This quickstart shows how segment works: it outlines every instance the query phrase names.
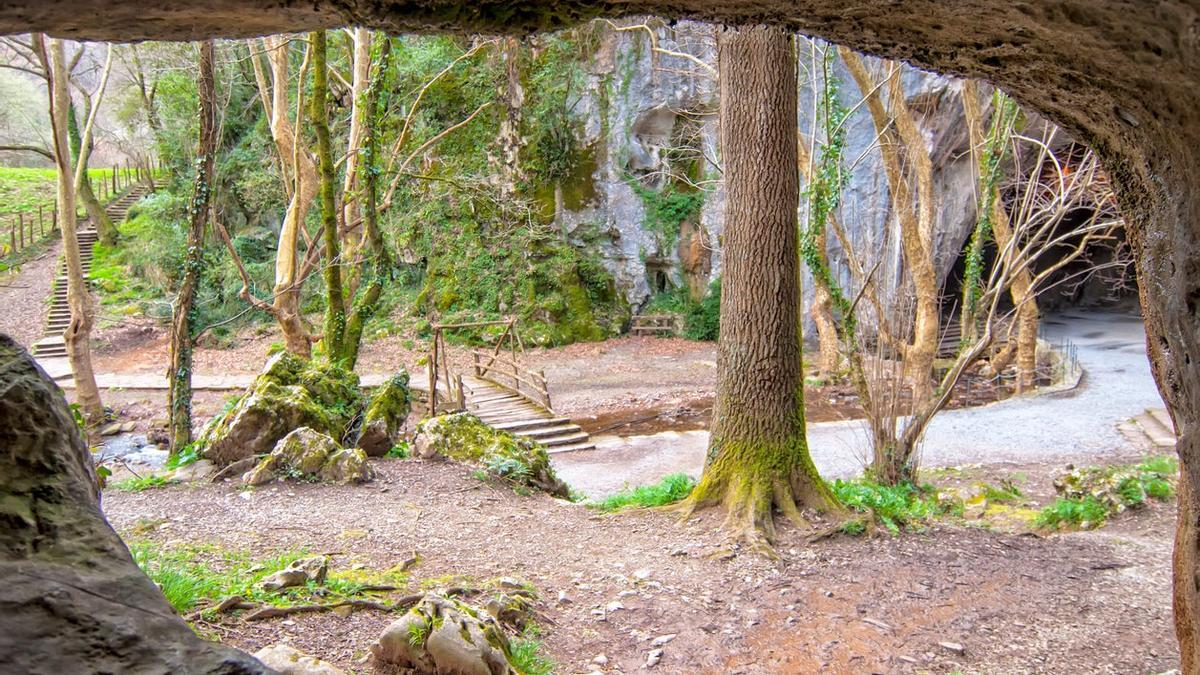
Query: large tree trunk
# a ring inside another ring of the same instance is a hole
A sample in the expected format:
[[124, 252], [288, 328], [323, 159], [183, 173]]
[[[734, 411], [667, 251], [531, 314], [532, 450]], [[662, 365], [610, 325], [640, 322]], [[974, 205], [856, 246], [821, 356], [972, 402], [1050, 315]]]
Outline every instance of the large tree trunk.
[[170, 429], [170, 451], [173, 457], [192, 441], [192, 418], [191, 414], [193, 341], [196, 331], [193, 308], [204, 258], [203, 252], [204, 232], [210, 206], [214, 160], [217, 145], [215, 110], [214, 51], [213, 40], [201, 42], [199, 53], [199, 70], [197, 86], [199, 101], [198, 111], [200, 134], [197, 155], [199, 162], [190, 209], [190, 216], [183, 276], [173, 308], [170, 350], [171, 364], [168, 376], [170, 384], [168, 405]]
[[201, 640], [173, 610], [154, 583], [137, 567], [124, 544], [103, 518], [90, 451], [79, 433], [60, 389], [11, 338], [0, 334], [0, 449], [0, 494], [5, 524], [0, 531], [0, 612], [5, 621], [0, 635], [0, 673], [181, 673], [235, 675], [271, 672], [240, 651]]
[[70, 101], [64, 52], [61, 40], [51, 39], [49, 43], [50, 106], [57, 173], [57, 200], [58, 224], [62, 236], [67, 275], [67, 296], [71, 318], [63, 336], [76, 387], [76, 398], [90, 427], [103, 421], [104, 411], [90, 358], [90, 332], [94, 322], [92, 300], [84, 277], [76, 229], [75, 176], [70, 158], [68, 131]]
[[720, 132], [727, 191], [717, 393], [711, 437], [704, 473], [686, 507], [691, 509], [720, 503], [727, 507], [726, 527], [734, 537], [757, 547], [768, 547], [774, 536], [773, 509], [777, 507], [792, 520], [802, 521], [799, 506], [827, 510], [836, 508], [836, 500], [815, 469], [806, 444], [803, 398], [797, 217], [798, 198], [796, 64], [792, 36], [782, 29], [762, 27], [725, 28], [719, 31]]

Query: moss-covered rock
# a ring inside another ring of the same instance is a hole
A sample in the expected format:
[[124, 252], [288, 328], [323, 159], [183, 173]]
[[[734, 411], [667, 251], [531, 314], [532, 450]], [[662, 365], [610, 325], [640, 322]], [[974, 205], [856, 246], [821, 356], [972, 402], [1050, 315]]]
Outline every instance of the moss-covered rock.
[[356, 448], [343, 448], [331, 437], [307, 427], [302, 427], [291, 432], [278, 442], [270, 454], [244, 475], [243, 482], [249, 485], [259, 485], [282, 479], [289, 479], [343, 483], [365, 482], [374, 476], [363, 450]]
[[428, 593], [416, 606], [386, 629], [370, 650], [377, 660], [391, 666], [410, 669], [418, 673], [452, 673], [458, 675], [517, 675], [511, 663], [511, 651], [507, 638], [497, 621], [487, 613], [460, 601]]
[[304, 360], [287, 352], [281, 352], [272, 356], [251, 387], [231, 409], [210, 421], [201, 433], [199, 440], [203, 447], [205, 456], [220, 465], [226, 465], [245, 458], [268, 453], [281, 438], [297, 428], [306, 427], [340, 440], [361, 409], [362, 403], [357, 375], [336, 366]]
[[495, 476], [533, 487], [561, 498], [569, 497], [569, 487], [556, 476], [551, 466], [546, 449], [530, 439], [517, 437], [506, 432], [489, 427], [476, 417], [468, 413], [455, 413], [425, 420], [418, 426], [415, 447], [417, 456], [428, 459], [440, 456], [464, 462], [480, 465]]
[[390, 378], [374, 392], [364, 414], [362, 430], [357, 445], [369, 456], [376, 457], [383, 456], [399, 440], [405, 423], [411, 409], [411, 400], [409, 386], [410, 377], [407, 371], [403, 370]]

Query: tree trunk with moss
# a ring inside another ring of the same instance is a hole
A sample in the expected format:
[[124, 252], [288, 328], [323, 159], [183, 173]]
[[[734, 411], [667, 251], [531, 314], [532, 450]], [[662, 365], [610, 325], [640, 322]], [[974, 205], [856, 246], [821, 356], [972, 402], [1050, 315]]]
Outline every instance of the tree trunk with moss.
[[196, 332], [193, 310], [201, 270], [204, 263], [203, 248], [204, 232], [210, 205], [210, 196], [217, 141], [215, 111], [214, 46], [212, 40], [201, 42], [199, 53], [199, 70], [197, 86], [199, 101], [199, 138], [197, 171], [190, 208], [190, 220], [182, 280], [173, 308], [170, 348], [171, 364], [168, 374], [170, 385], [168, 396], [170, 454], [175, 456], [192, 441], [192, 418], [191, 413], [193, 344]]
[[68, 107], [68, 128], [72, 153], [77, 163], [83, 163], [85, 169], [82, 180], [75, 186], [78, 200], [83, 203], [86, 212], [97, 232], [99, 241], [106, 246], [112, 246], [116, 244], [118, 237], [117, 228], [96, 196], [93, 189], [86, 170], [90, 161], [91, 147], [83, 148], [80, 142], [80, 134], [74, 103]]
[[719, 31], [720, 132], [727, 191], [717, 393], [710, 443], [704, 473], [685, 508], [691, 509], [720, 504], [727, 509], [726, 528], [734, 538], [765, 549], [774, 539], [774, 508], [799, 523], [802, 508], [837, 509], [836, 499], [818, 474], [807, 449], [804, 420], [797, 213], [798, 200], [796, 64], [792, 36], [783, 30], [769, 27], [723, 28]]
[[344, 344], [347, 368], [353, 369], [360, 351], [362, 336], [366, 323], [376, 310], [386, 275], [391, 266], [386, 251], [379, 223], [378, 186], [379, 165], [378, 120], [380, 116], [380, 89], [390, 61], [391, 38], [385, 35], [380, 42], [378, 66], [374, 77], [370, 79], [365, 96], [365, 110], [362, 120], [364, 159], [359, 165], [363, 219], [363, 233], [368, 249], [368, 254], [359, 269], [359, 278], [367, 284], [355, 299], [347, 320]]
[[326, 33], [322, 30], [310, 33], [313, 67], [313, 83], [310, 104], [310, 120], [315, 132], [317, 143], [320, 206], [324, 249], [324, 265], [323, 274], [326, 290], [326, 305], [323, 344], [326, 355], [332, 363], [343, 363], [346, 357], [343, 340], [346, 323], [345, 298], [342, 280], [342, 267], [335, 192], [336, 177], [332, 155], [327, 104], [328, 87]]

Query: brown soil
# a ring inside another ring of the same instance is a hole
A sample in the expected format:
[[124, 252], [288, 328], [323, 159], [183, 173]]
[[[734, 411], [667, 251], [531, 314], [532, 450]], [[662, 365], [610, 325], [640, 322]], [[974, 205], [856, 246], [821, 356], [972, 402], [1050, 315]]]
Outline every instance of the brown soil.
[[[332, 555], [335, 567], [361, 564], [382, 571], [420, 552], [411, 585], [456, 574], [476, 581], [514, 576], [532, 583], [542, 596], [544, 646], [563, 673], [586, 672], [598, 654], [608, 657], [607, 672], [640, 670], [654, 638], [674, 633], [657, 673], [789, 673], [1020, 672], [1099, 673], [1162, 672], [1178, 666], [1170, 624], [1169, 582], [1172, 509], [1164, 504], [1124, 514], [1100, 531], [1047, 536], [996, 531], [983, 524], [936, 524], [923, 532], [807, 541], [808, 531], [782, 526], [776, 562], [748, 554], [722, 556], [705, 542], [718, 541], [719, 514], [711, 512], [684, 524], [667, 512], [637, 511], [609, 516], [540, 495], [528, 497], [472, 479], [469, 468], [450, 463], [378, 460], [379, 481], [355, 488], [291, 483], [250, 491], [223, 485], [179, 486], [136, 493], [105, 491], [103, 507], [119, 532], [171, 546], [188, 541], [248, 552], [257, 557], [301, 548]], [[329, 613], [249, 623], [233, 617], [200, 628], [229, 643], [252, 650], [282, 640], [354, 672], [371, 672], [366, 649], [395, 616], [367, 610], [344, 617]], [[948, 483], [994, 480], [1019, 468], [1029, 493], [1046, 494], [1051, 465], [967, 470], [933, 476]], [[615, 601], [623, 608], [605, 611]]]

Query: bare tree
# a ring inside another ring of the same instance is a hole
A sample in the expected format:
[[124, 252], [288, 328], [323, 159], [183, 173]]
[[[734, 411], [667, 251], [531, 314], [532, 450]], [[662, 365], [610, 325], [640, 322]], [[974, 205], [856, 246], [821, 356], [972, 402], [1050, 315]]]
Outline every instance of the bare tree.
[[[63, 335], [76, 386], [76, 397], [90, 426], [103, 420], [104, 413], [90, 358], [90, 332], [94, 322], [94, 307], [84, 278], [76, 230], [75, 189], [86, 173], [86, 164], [82, 159], [89, 153], [98, 105], [92, 107], [81, 137], [80, 161], [72, 165], [68, 133], [68, 109], [71, 104], [68, 86], [68, 70], [63, 41], [56, 39], [49, 40], [48, 54], [44, 38], [38, 34], [33, 40], [49, 75], [50, 92], [49, 103], [54, 143], [54, 153], [57, 170], [57, 194], [59, 225], [62, 234], [67, 273], [67, 294], [71, 319]], [[97, 100], [102, 97], [111, 71], [112, 57], [110, 51], [106, 59], [102, 77], [95, 93]]]

